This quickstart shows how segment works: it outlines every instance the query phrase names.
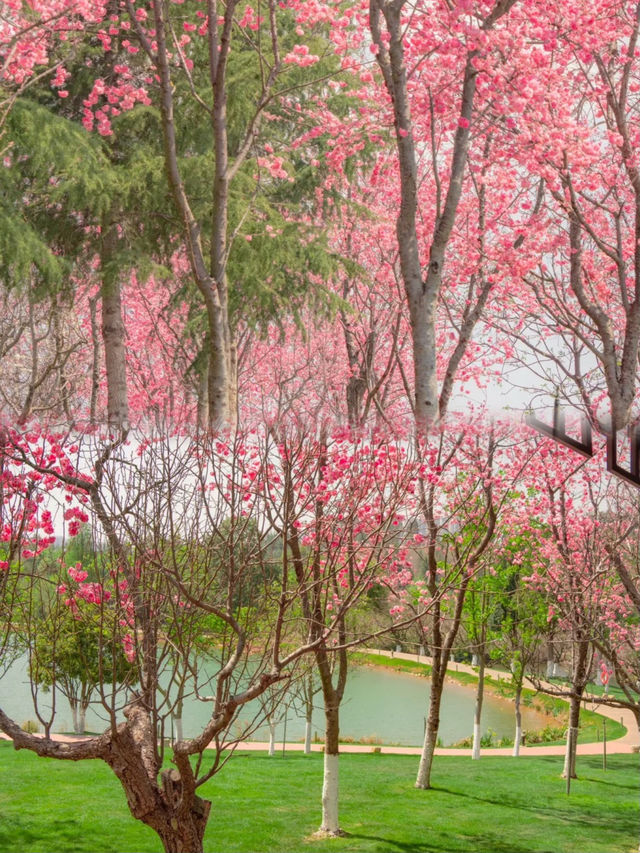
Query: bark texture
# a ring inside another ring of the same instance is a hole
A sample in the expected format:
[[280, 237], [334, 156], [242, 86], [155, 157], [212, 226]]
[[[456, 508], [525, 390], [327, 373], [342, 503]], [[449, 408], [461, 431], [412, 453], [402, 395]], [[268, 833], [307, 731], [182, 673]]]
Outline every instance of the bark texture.
[[441, 666], [432, 668], [430, 701], [424, 740], [415, 787], [421, 789], [429, 789], [431, 785], [431, 776], [434, 753], [437, 742], [440, 720], [440, 710], [442, 694], [444, 683], [444, 672], [446, 672], [446, 665], [443, 673]]
[[572, 674], [572, 694], [570, 702], [569, 725], [567, 735], [567, 745], [562, 777], [577, 778], [576, 769], [576, 753], [580, 716], [580, 705], [586, 686], [591, 665], [592, 654], [590, 654], [590, 645], [588, 640], [583, 638], [574, 639]]
[[102, 324], [101, 329], [104, 352], [107, 386], [107, 421], [109, 426], [118, 429], [126, 430], [129, 424], [128, 397], [126, 365], [125, 327], [123, 319], [121, 285], [114, 257], [118, 241], [117, 226], [113, 223], [106, 223], [103, 227], [103, 233], [101, 249], [101, 282]]

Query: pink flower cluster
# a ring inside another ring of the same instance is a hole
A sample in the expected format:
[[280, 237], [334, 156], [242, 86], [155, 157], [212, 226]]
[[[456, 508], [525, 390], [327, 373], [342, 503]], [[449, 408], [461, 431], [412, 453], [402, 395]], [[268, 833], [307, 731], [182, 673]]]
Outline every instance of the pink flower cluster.
[[319, 60], [319, 56], [309, 53], [309, 48], [305, 45], [295, 45], [292, 51], [285, 55], [283, 62], [287, 64], [295, 64], [301, 67], [307, 67], [316, 64]]
[[123, 78], [128, 76], [126, 72], [122, 72], [118, 84], [108, 85], [101, 77], [96, 80], [88, 97], [84, 100], [83, 125], [89, 132], [96, 128], [100, 135], [107, 136], [112, 134], [110, 118], [116, 116], [123, 111], [131, 110], [138, 103], [149, 105], [151, 101], [144, 87], [135, 85]]

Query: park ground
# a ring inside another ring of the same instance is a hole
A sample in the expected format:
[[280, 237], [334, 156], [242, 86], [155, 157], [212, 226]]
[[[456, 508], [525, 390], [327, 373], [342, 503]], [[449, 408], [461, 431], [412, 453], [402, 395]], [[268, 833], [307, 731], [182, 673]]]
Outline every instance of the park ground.
[[[323, 756], [288, 753], [270, 757], [263, 753], [238, 751], [216, 777], [205, 785], [202, 794], [214, 801], [205, 839], [206, 853], [273, 853], [302, 850], [338, 853], [350, 851], [412, 851], [428, 853], [628, 853], [638, 850], [640, 776], [637, 755], [610, 755], [605, 772], [600, 756], [581, 756], [569, 797], [561, 775], [562, 759], [558, 756], [511, 758], [486, 756], [475, 762], [467, 756], [441, 756], [435, 762], [432, 791], [418, 791], [412, 786], [418, 764], [415, 756], [347, 753], [341, 758], [341, 825], [349, 834], [343, 838], [321, 841], [312, 837], [319, 824]], [[0, 762], [3, 769], [0, 785], [0, 849], [6, 853], [110, 853], [159, 851], [159, 843], [154, 833], [130, 817], [120, 785], [108, 768], [99, 762], [70, 763], [43, 759], [25, 751], [16, 753], [8, 743], [0, 743]]]
[[[637, 751], [638, 732], [630, 713], [598, 705], [596, 711], [618, 721], [622, 715], [627, 732], [607, 745], [607, 762], [604, 770], [601, 742], [579, 744], [578, 778], [572, 781], [569, 796], [561, 774], [564, 748], [561, 744], [525, 747], [519, 759], [510, 758], [511, 749], [486, 749], [480, 761], [470, 761], [468, 750], [438, 749], [431, 791], [417, 791], [413, 786], [419, 748], [346, 744], [341, 747], [341, 823], [348, 834], [341, 839], [319, 840], [312, 837], [319, 824], [322, 777], [321, 745], [314, 745], [312, 755], [301, 755], [302, 744], [290, 744], [269, 758], [262, 743], [245, 744], [201, 791], [213, 804], [204, 844], [206, 853], [274, 853], [303, 850], [338, 853], [374, 851], [432, 853], [637, 853], [640, 824], [640, 758]], [[156, 834], [130, 817], [121, 787], [109, 769], [99, 762], [72, 763], [43, 759], [25, 751], [15, 752], [9, 742], [0, 742], [0, 850], [4, 853], [142, 853], [159, 850]], [[395, 653], [395, 661], [417, 662], [417, 655]], [[472, 668], [456, 663], [455, 670], [473, 675]]]

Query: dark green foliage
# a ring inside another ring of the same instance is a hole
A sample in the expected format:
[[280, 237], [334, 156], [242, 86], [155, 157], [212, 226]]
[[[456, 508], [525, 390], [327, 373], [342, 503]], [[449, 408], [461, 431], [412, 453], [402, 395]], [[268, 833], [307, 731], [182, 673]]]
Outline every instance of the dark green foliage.
[[89, 697], [95, 687], [102, 683], [124, 682], [133, 671], [125, 656], [122, 645], [118, 638], [119, 633], [116, 614], [109, 608], [89, 604], [77, 599], [74, 611], [63, 604], [52, 609], [36, 624], [36, 639], [31, 671], [33, 681], [49, 689], [54, 682], [58, 683], [66, 696], [71, 699], [78, 699], [82, 696]]
[[8, 118], [7, 133], [11, 139], [10, 164], [0, 171], [0, 216], [3, 220], [0, 224], [0, 277], [6, 285], [24, 287], [30, 285], [61, 286], [70, 272], [73, 255], [85, 241], [84, 226], [94, 220], [110, 202], [115, 190], [99, 141], [92, 138], [79, 126], [54, 114], [33, 100], [20, 99], [15, 104]]

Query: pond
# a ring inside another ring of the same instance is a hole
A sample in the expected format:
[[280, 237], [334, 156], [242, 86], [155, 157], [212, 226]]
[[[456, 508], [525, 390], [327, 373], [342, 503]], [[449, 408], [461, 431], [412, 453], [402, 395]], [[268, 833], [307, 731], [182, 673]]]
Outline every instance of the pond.
[[[429, 695], [429, 679], [375, 667], [352, 667], [341, 709], [341, 738], [411, 746], [421, 746]], [[472, 734], [475, 689], [446, 681], [441, 709], [440, 738], [446, 746]], [[24, 658], [17, 661], [0, 681], [0, 707], [20, 724], [29, 719], [35, 719], [26, 662]], [[491, 729], [499, 736], [514, 736], [514, 706], [508, 700], [485, 694], [482, 725], [483, 733]], [[276, 738], [282, 740], [286, 721], [286, 740], [292, 742], [303, 740], [305, 725], [303, 717], [297, 715], [295, 707], [280, 708], [280, 718], [276, 726]], [[187, 737], [198, 733], [210, 713], [210, 704], [189, 699], [184, 708], [184, 732]], [[52, 730], [59, 732], [72, 731], [71, 712], [66, 698], [58, 694], [56, 720]], [[87, 714], [87, 730], [102, 731], [106, 726], [104, 710], [92, 705]], [[546, 717], [528, 708], [523, 708], [523, 727], [525, 731], [541, 728], [547, 723]], [[316, 694], [312, 730], [322, 737], [324, 727], [321, 694]], [[250, 721], [259, 708], [254, 704], [242, 708], [236, 728]], [[268, 740], [268, 729], [265, 725], [253, 734], [252, 740]], [[41, 696], [42, 706], [46, 704], [48, 696]]]

